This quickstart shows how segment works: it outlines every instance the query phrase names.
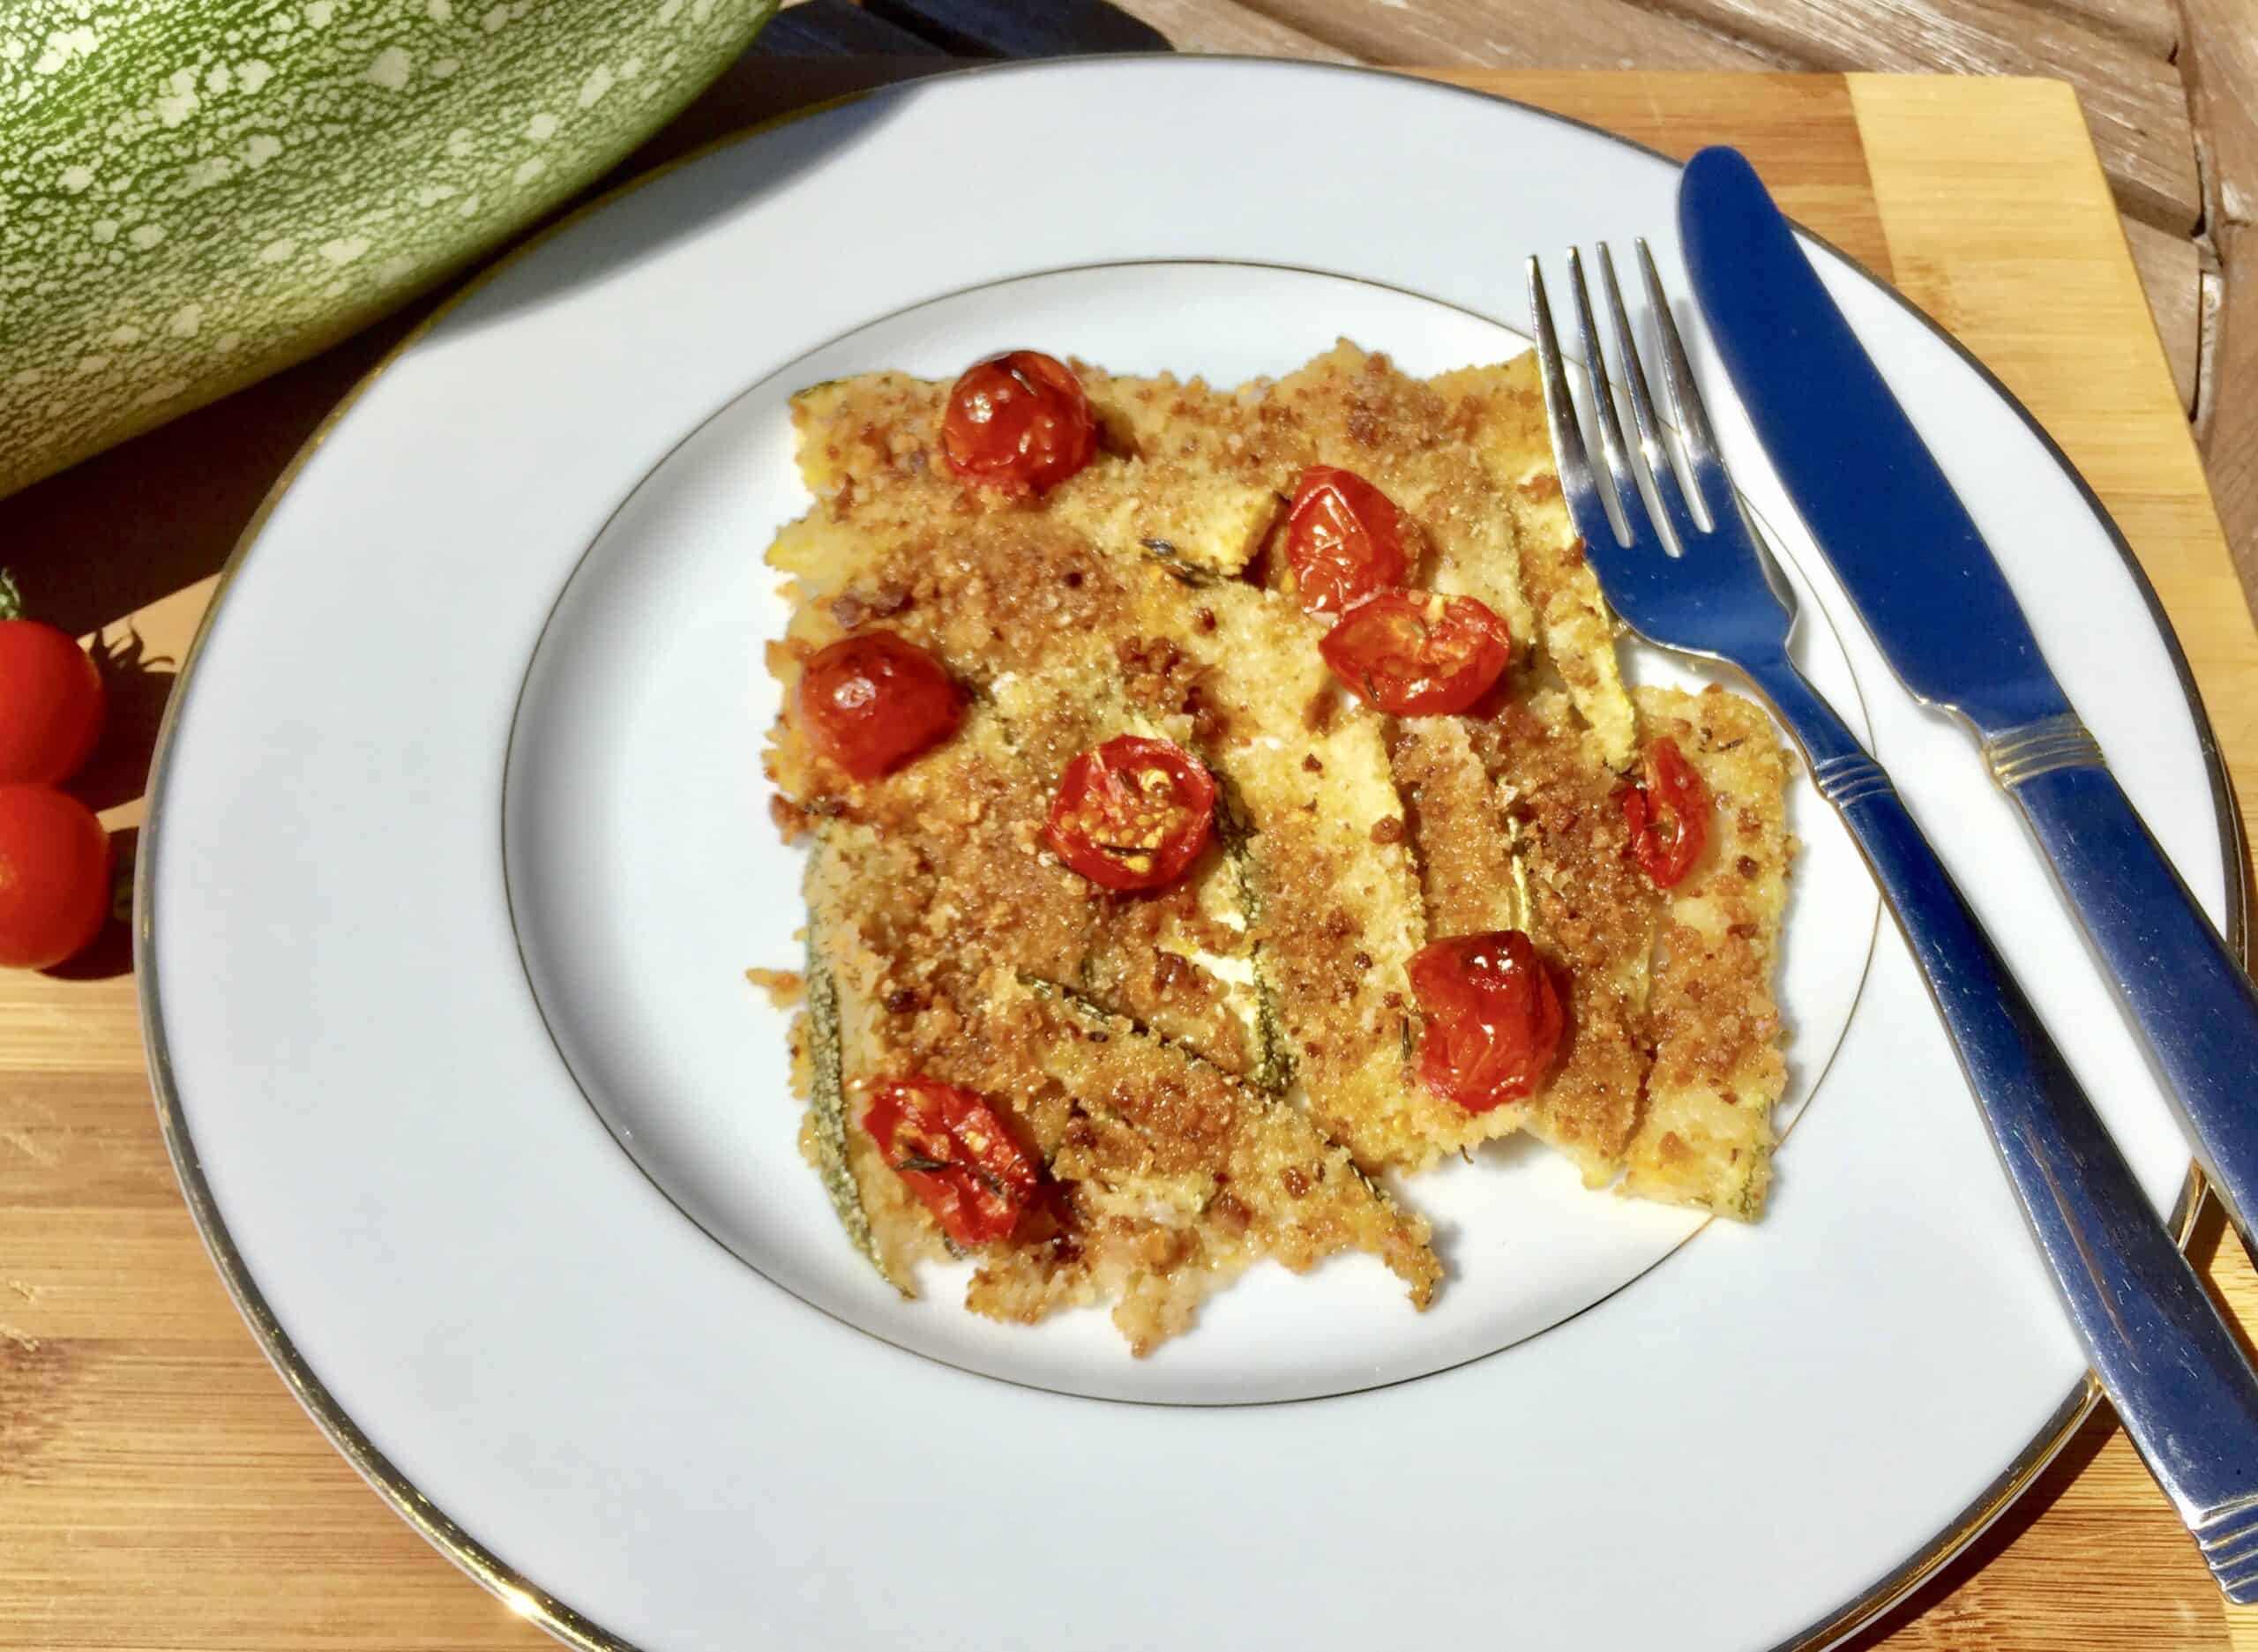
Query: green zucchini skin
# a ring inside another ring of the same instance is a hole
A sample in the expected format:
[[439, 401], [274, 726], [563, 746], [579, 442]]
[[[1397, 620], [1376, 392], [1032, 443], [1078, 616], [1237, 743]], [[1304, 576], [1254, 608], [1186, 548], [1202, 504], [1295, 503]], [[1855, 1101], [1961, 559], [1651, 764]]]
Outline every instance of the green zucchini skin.
[[811, 1046], [811, 1101], [819, 1173], [849, 1243], [891, 1285], [910, 1295], [889, 1270], [876, 1242], [848, 1155], [847, 1112], [837, 986], [810, 940], [805, 981], [805, 1002]]
[[0, 495], [288, 365], [382, 316], [579, 191], [669, 120], [741, 50], [775, 9], [776, 0], [123, 0], [95, 9], [81, 0], [19, 0], [0, 17]]
[[[1262, 916], [1262, 896], [1251, 845], [1256, 834], [1251, 815], [1234, 781], [1213, 752], [1202, 752], [1202, 758], [1218, 781], [1219, 792], [1215, 816], [1216, 835], [1230, 861], [1242, 916], [1251, 931], [1259, 930]], [[1294, 1083], [1295, 1065], [1290, 1043], [1277, 1009], [1275, 990], [1259, 942], [1251, 955], [1256, 997], [1255, 1026], [1258, 1060], [1248, 1081], [1258, 1090], [1270, 1096], [1284, 1095]]]

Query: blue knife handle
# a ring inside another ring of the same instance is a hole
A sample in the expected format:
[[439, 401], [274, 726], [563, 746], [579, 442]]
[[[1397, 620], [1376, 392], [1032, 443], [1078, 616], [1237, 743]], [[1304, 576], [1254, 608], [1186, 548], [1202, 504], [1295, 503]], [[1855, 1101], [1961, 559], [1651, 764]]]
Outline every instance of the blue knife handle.
[[2046, 666], [2028, 622], [1981, 534], [1745, 156], [1712, 147], [1686, 165], [1679, 208], [1688, 269], [1717, 349], [1791, 496], [1899, 677], [1924, 700], [1958, 710], [1980, 729], [1994, 774], [2020, 804], [2155, 1058], [2195, 1151], [2244, 1243], [2258, 1257], [2258, 996], [2157, 850]]
[[2042, 729], [1986, 740], [1985, 750], [2000, 783], [2020, 805], [2107, 972], [2161, 1070], [2202, 1168], [2246, 1245], [2256, 1251], [2248, 1220], [2258, 1209], [2258, 993], [2170, 864], [2092, 742], [2074, 719], [2059, 717]]
[[2180, 1253], [2045, 1028], [1884, 772], [1783, 655], [1743, 666], [1806, 753], [1815, 782], [1853, 833], [1926, 980], [2004, 1167], [2092, 1361], [2129, 1433], [2198, 1542], [2223, 1590], [2235, 1603], [2258, 1602], [2258, 1379], [2184, 1256]]

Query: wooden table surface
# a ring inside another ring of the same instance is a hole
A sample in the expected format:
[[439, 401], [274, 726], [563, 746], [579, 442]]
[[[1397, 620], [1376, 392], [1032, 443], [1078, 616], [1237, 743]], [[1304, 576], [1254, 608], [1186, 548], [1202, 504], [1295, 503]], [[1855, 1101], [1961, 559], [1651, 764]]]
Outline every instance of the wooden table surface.
[[[363, 1487], [294, 1404], [227, 1302], [189, 1222], [162, 1152], [143, 1066], [123, 928], [59, 975], [0, 976], [0, 1648], [534, 1648], [542, 1639], [435, 1555]], [[2070, 90], [2046, 81], [1471, 72], [1454, 77], [1594, 122], [1674, 153], [1724, 140], [1747, 148], [1795, 213], [1897, 284], [1957, 333], [2038, 414], [2116, 515], [2179, 628], [2245, 798], [2258, 797], [2258, 648], [2167, 364], [2118, 226], [2123, 191], [2098, 165]], [[219, 564], [273, 476], [401, 322], [0, 503], [0, 546], [50, 617], [101, 637], [116, 661], [114, 730], [83, 787], [116, 827], [131, 830], [169, 671], [211, 593]], [[2163, 1652], [2258, 1646], [2258, 1611], [2227, 1608], [2105, 1409], [1993, 1531], [1854, 1645], [1941, 1648], [2067, 1648]], [[746, 63], [646, 156], [650, 159], [809, 96], [905, 72], [905, 64]], [[2258, 1327], [2258, 1277], [2214, 1217], [2198, 1231], [2196, 1257], [2237, 1322]]]

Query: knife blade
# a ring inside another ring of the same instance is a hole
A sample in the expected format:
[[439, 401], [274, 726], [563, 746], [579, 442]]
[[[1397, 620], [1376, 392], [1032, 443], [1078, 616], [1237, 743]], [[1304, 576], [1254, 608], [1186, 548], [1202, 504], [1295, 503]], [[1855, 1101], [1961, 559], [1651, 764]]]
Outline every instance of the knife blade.
[[1993, 553], [1745, 157], [1728, 148], [1708, 148], [1686, 165], [1679, 201], [1680, 239], [1694, 294], [1729, 377], [1791, 498], [1892, 669], [1915, 697], [1959, 714], [1978, 734], [1994, 781], [2015, 799], [2155, 1060], [2196, 1157], [2247, 1247], [2258, 1256], [2250, 1219], [2258, 1215], [2258, 1112], [2250, 1085], [2258, 1070], [2258, 993], [2145, 826], [2049, 668]]

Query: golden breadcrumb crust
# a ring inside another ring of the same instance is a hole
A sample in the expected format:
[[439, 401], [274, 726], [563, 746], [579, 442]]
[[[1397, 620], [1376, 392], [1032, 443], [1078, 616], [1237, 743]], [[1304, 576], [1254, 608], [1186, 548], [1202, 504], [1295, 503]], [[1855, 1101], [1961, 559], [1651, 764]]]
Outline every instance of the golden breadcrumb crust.
[[[914, 1072], [981, 1092], [1044, 1163], [1044, 1198], [1009, 1240], [983, 1246], [967, 1305], [1006, 1320], [1103, 1302], [1139, 1354], [1189, 1326], [1201, 1299], [1262, 1259], [1300, 1270], [1345, 1250], [1380, 1258], [1423, 1306], [1442, 1276], [1424, 1223], [1372, 1181], [1524, 1127], [1573, 1157], [1593, 1184], [1750, 1218], [1761, 1207], [1783, 1067], [1770, 987], [1791, 852], [1782, 811], [1786, 768], [1765, 714], [1738, 696], [1625, 690], [1610, 617], [1558, 496], [1531, 360], [1416, 380], [1346, 341], [1285, 377], [1230, 389], [1075, 366], [1101, 423], [1095, 461], [1040, 499], [967, 487], [947, 469], [938, 443], [948, 385], [884, 372], [811, 386], [793, 404], [803, 475], [817, 503], [770, 547], [795, 609], [766, 662], [788, 690], [766, 760], [784, 835], [811, 841], [809, 1008], [796, 1029], [796, 1069], [811, 1104], [802, 1140], [865, 1252], [902, 1289], [947, 1242], [858, 1123], [874, 1082]], [[1480, 597], [1514, 634], [1516, 660], [1499, 690], [1468, 716], [1394, 719], [1372, 712], [1331, 678], [1276, 541], [1301, 468], [1320, 462], [1357, 471], [1400, 506], [1416, 584]], [[1421, 1025], [1405, 967], [1428, 938], [1501, 927], [1528, 931], [1564, 990], [1568, 1028], [1553, 1069], [1527, 1101], [1472, 1115], [1427, 1091], [1413, 1074]], [[1170, 738], [1199, 756], [1222, 789], [1215, 842], [1178, 885], [1145, 897], [1108, 894], [1061, 864], [1040, 837], [1058, 776], [1073, 756], [1120, 732]], [[959, 733], [879, 781], [854, 782], [805, 740], [789, 692], [807, 656], [845, 634], [891, 630], [935, 654], [966, 695]], [[1658, 892], [1630, 856], [1619, 794], [1646, 739], [1672, 736], [1717, 796], [1710, 848], [1677, 890]]]

